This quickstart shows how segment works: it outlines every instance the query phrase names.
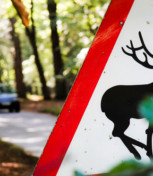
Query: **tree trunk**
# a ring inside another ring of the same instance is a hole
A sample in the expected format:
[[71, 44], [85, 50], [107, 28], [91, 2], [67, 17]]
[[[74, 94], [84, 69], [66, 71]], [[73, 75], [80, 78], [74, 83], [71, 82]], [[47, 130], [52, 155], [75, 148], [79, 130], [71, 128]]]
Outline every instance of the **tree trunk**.
[[[66, 94], [66, 87], [65, 80], [62, 74], [63, 69], [63, 65], [62, 58], [61, 54], [59, 41], [59, 37], [57, 29], [56, 19], [57, 17], [56, 8], [56, 4], [55, 0], [47, 0], [49, 15], [51, 31], [51, 35], [52, 49], [53, 56], [54, 70], [56, 81], [56, 98], [61, 99], [61, 98], [65, 98]], [[59, 77], [63, 77], [62, 79], [58, 79]]]
[[0, 75], [0, 83], [2, 83], [1, 74]]
[[50, 98], [49, 90], [46, 84], [46, 80], [44, 76], [44, 72], [42, 66], [40, 62], [40, 60], [37, 47], [36, 43], [35, 34], [35, 33], [30, 32], [28, 27], [27, 29], [26, 27], [26, 33], [28, 37], [30, 42], [33, 49], [33, 52], [35, 56], [35, 61], [39, 75], [42, 86], [42, 90], [44, 97], [45, 100], [51, 99]]
[[0, 83], [2, 83], [2, 67], [0, 62]]
[[31, 15], [32, 27], [31, 31], [28, 27], [24, 28], [26, 29], [26, 33], [28, 37], [30, 42], [33, 49], [33, 52], [35, 56], [35, 61], [39, 75], [42, 86], [42, 90], [44, 97], [45, 101], [46, 100], [50, 99], [50, 95], [49, 90], [46, 84], [46, 80], [44, 74], [43, 68], [40, 62], [39, 54], [38, 53], [38, 49], [36, 43], [36, 33], [34, 21], [33, 16], [33, 1], [31, 1]]
[[14, 62], [15, 75], [16, 83], [16, 87], [18, 94], [19, 97], [24, 98], [26, 97], [26, 90], [25, 85], [23, 81], [22, 64], [22, 56], [21, 52], [20, 41], [18, 35], [15, 31], [15, 27], [14, 25], [16, 21], [15, 16], [14, 18], [10, 18], [11, 25], [12, 29], [11, 33], [13, 44], [14, 42], [14, 52], [13, 50]]
[[56, 4], [54, 0], [48, 0], [48, 8], [50, 21], [51, 33], [52, 50], [53, 54], [54, 62], [55, 75], [61, 74], [63, 68], [63, 64], [61, 55], [59, 42], [59, 38], [57, 30], [56, 19], [57, 14], [56, 13]]

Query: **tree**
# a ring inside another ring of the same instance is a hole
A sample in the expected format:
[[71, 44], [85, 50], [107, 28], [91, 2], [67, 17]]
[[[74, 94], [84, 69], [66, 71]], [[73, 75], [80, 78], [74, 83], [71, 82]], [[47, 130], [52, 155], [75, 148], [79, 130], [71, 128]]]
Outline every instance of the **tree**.
[[44, 74], [44, 71], [40, 61], [38, 50], [36, 42], [36, 33], [35, 24], [33, 16], [33, 9], [34, 7], [33, 0], [31, 0], [31, 24], [32, 22], [31, 28], [29, 27], [28, 14], [25, 10], [25, 8], [21, 0], [12, 0], [12, 2], [17, 11], [17, 12], [19, 16], [22, 20], [23, 24], [25, 25], [25, 29], [27, 37], [28, 37], [33, 50], [33, 52], [35, 56], [35, 61], [39, 75], [42, 86], [42, 90], [44, 97], [45, 100], [50, 99], [50, 95], [49, 90], [47, 86], [46, 81]]
[[60, 38], [60, 44], [62, 53], [62, 57], [64, 62], [64, 69], [63, 74], [67, 81], [67, 87], [70, 88], [84, 60], [88, 50], [92, 42], [98, 28], [102, 20], [105, 13], [106, 9], [109, 4], [109, 0], [94, 0], [96, 1], [88, 0], [65, 0], [63, 6], [63, 1], [61, 0], [56, 0], [57, 3], [58, 1], [57, 8], [57, 20], [58, 30]]
[[[0, 62], [0, 83], [2, 83], [2, 67]], [[1, 58], [0, 57], [0, 59], [1, 59]]]
[[31, 19], [32, 25], [31, 29], [28, 27], [24, 28], [26, 29], [26, 33], [28, 37], [30, 42], [33, 49], [33, 50], [35, 57], [35, 61], [38, 71], [41, 83], [42, 83], [42, 90], [44, 97], [45, 101], [46, 100], [50, 99], [50, 95], [49, 90], [46, 84], [46, 80], [44, 74], [43, 68], [40, 62], [40, 60], [37, 46], [36, 41], [36, 32], [34, 20], [33, 15], [33, 6], [34, 8], [33, 0], [31, 0]]
[[57, 20], [56, 5], [57, 7], [55, 0], [47, 0], [48, 9], [49, 13], [50, 24], [51, 32], [51, 36], [52, 50], [53, 56], [54, 70], [56, 82], [56, 98], [58, 99], [65, 98], [66, 94], [66, 87], [64, 77], [62, 76], [63, 74], [63, 64], [62, 57], [60, 49], [59, 35], [58, 34], [57, 27], [57, 23], [56, 25]]
[[[40, 62], [45, 72], [44, 75], [46, 79], [48, 85], [53, 88], [55, 79], [56, 79], [56, 90], [57, 96], [58, 94], [57, 92], [62, 93], [63, 88], [62, 83], [64, 83], [63, 78], [66, 80], [66, 87], [70, 88], [77, 73], [81, 66], [86, 54], [85, 53], [89, 47], [94, 37], [94, 35], [103, 17], [105, 10], [103, 7], [104, 3], [106, 7], [106, 5], [108, 0], [94, 0], [96, 1], [88, 0], [65, 0], [64, 2], [61, 0], [49, 0], [45, 1], [37, 0], [34, 5], [34, 10], [33, 14], [35, 21], [34, 27], [35, 25], [36, 34], [35, 38], [37, 42], [37, 47], [38, 49]], [[18, 31], [22, 34], [20, 38], [22, 43], [23, 59], [25, 61], [31, 60], [33, 53], [32, 44], [27, 43], [25, 35], [23, 33], [23, 29], [19, 21], [16, 25]], [[25, 70], [25, 80], [30, 80], [29, 76]], [[39, 76], [34, 76], [35, 81], [39, 84]], [[25, 0], [24, 3], [30, 7], [29, 0]], [[32, 30], [32, 24], [31, 27], [28, 27], [31, 33]], [[21, 2], [21, 0], [13, 0], [11, 1]], [[11, 7], [10, 9], [8, 13], [10, 14], [12, 11]], [[34, 70], [32, 76], [37, 74]], [[62, 81], [58, 84], [58, 79], [62, 80]], [[52, 48], [52, 52], [50, 52], [51, 46]], [[28, 45], [30, 49], [29, 51], [27, 45]], [[49, 35], [51, 30], [51, 36]], [[82, 58], [80, 60], [80, 54]], [[22, 12], [21, 10], [18, 14]], [[33, 22], [31, 20], [30, 24]], [[62, 85], [62, 86], [57, 86], [58, 85]], [[60, 87], [59, 90], [57, 87]]]
[[11, 84], [13, 87], [13, 83], [15, 78], [14, 72], [13, 65], [12, 53], [11, 52], [13, 48], [12, 44], [10, 31], [11, 31], [10, 23], [8, 19], [6, 17], [4, 20], [3, 16], [0, 21], [0, 70], [1, 82], [8, 83], [6, 84]]
[[26, 90], [25, 85], [23, 81], [22, 64], [22, 57], [20, 43], [19, 37], [15, 30], [15, 26], [16, 18], [14, 17], [9, 19], [11, 20], [10, 21], [12, 29], [11, 33], [12, 39], [14, 46], [13, 56], [14, 58], [14, 65], [15, 75], [16, 83], [16, 87], [19, 97], [24, 98], [26, 97]]

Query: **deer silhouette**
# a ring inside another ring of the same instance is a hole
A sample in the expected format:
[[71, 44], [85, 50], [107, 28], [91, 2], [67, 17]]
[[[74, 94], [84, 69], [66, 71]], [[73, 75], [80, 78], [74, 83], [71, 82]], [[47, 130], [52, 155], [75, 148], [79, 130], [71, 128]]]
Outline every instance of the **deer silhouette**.
[[[131, 118], [140, 119], [142, 118], [138, 110], [138, 108], [141, 102], [146, 96], [150, 96], [153, 95], [153, 83], [149, 83], [151, 84], [141, 85], [118, 85], [107, 90], [102, 97], [101, 104], [101, 108], [109, 120], [111, 120], [114, 124], [114, 128], [112, 133], [114, 137], [119, 137], [127, 148], [134, 156], [137, 159], [141, 159], [140, 155], [133, 145], [138, 146], [145, 149], [149, 158], [152, 158], [153, 154], [152, 153], [152, 138], [153, 128], [149, 125], [148, 129], [146, 130], [147, 138], [146, 144], [140, 142], [124, 134], [124, 133], [129, 126], [130, 124], [130, 120]], [[127, 52], [122, 46], [122, 51], [127, 55], [131, 57], [138, 63], [147, 68], [152, 69], [153, 69], [153, 65], [149, 64], [148, 60], [148, 56], [152, 58], [153, 58], [153, 54], [148, 50], [144, 42], [141, 32], [139, 32], [139, 38], [141, 43], [141, 47], [134, 47], [132, 40], [130, 40], [130, 46], [126, 45], [126, 46], [129, 50], [129, 52]], [[143, 53], [145, 60], [146, 61], [142, 61], [138, 58], [137, 53], [137, 52], [141, 50]]]

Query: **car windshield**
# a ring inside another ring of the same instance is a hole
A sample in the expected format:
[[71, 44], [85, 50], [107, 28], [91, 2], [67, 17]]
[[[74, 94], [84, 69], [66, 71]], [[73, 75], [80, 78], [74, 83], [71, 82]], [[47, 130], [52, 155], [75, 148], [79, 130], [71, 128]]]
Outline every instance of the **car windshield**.
[[14, 91], [12, 87], [10, 86], [0, 85], [0, 93], [14, 93]]

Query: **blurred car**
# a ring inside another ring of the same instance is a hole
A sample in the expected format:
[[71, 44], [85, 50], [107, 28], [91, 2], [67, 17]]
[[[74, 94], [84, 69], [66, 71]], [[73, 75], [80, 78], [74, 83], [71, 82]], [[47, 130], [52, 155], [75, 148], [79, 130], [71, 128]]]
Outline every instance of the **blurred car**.
[[14, 112], [12, 111], [19, 112], [20, 112], [20, 103], [17, 95], [13, 89], [11, 87], [4, 84], [0, 83], [0, 109], [8, 109], [9, 111], [10, 112]]

